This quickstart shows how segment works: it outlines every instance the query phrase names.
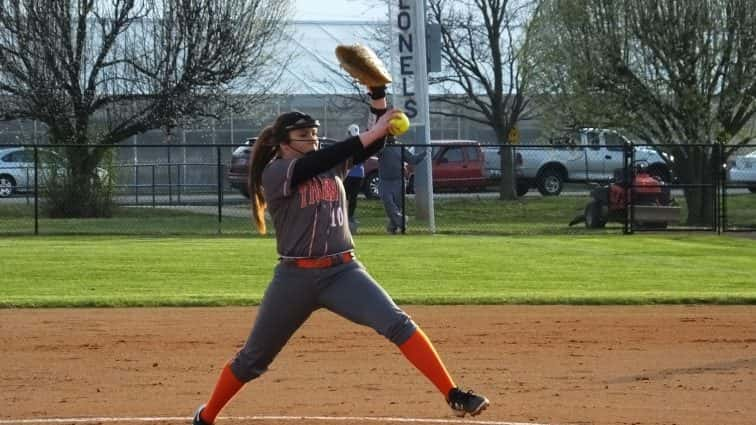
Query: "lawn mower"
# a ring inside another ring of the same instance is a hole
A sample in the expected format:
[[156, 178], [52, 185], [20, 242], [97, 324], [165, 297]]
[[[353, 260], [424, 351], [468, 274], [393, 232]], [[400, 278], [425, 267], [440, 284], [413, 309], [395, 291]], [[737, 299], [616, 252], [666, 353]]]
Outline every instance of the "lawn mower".
[[607, 184], [591, 189], [591, 200], [586, 206], [582, 214], [578, 215], [570, 222], [569, 227], [584, 221], [586, 228], [603, 228], [608, 221], [624, 223], [626, 219], [630, 219], [627, 209], [632, 205], [633, 225], [639, 228], [666, 228], [669, 222], [679, 221], [680, 209], [671, 195], [669, 186], [660, 178], [648, 172], [643, 165], [636, 165], [632, 173], [628, 173], [630, 178], [628, 183], [624, 169], [618, 169], [614, 171], [614, 179]]

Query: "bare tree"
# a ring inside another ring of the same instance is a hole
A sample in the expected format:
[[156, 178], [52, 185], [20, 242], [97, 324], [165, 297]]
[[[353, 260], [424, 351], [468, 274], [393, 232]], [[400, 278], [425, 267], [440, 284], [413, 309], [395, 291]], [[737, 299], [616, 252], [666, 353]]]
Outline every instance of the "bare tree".
[[0, 120], [10, 120], [23, 118], [41, 121], [48, 126], [51, 144], [65, 145], [66, 167], [65, 193], [56, 209], [62, 215], [86, 216], [101, 215], [102, 209], [97, 202], [97, 166], [106, 151], [101, 145], [118, 143], [132, 135], [156, 128], [170, 129], [188, 117], [217, 116], [230, 108], [247, 107], [260, 102], [279, 69], [269, 66], [280, 59], [279, 46], [289, 1], [274, 0], [0, 0]]
[[[532, 118], [533, 111], [527, 93], [529, 86], [529, 73], [525, 65], [529, 63], [521, 60], [527, 26], [537, 3], [527, 0], [455, 0], [428, 0], [430, 17], [441, 25], [441, 48], [443, 72], [439, 75], [431, 77], [430, 83], [440, 88], [444, 94], [436, 99], [452, 108], [434, 109], [433, 114], [458, 117], [490, 126], [494, 132], [498, 143], [507, 144], [510, 132], [519, 121]], [[513, 149], [501, 148], [501, 163], [502, 175], [500, 191], [500, 199], [516, 199]]]
[[682, 182], [689, 185], [685, 190], [689, 225], [713, 223], [713, 190], [703, 188], [721, 168], [720, 146], [726, 158], [735, 148], [753, 139], [743, 130], [756, 113], [756, 0], [628, 0], [621, 2], [606, 0], [544, 0], [531, 34], [532, 60], [536, 63], [539, 88], [555, 107], [552, 116], [574, 125], [597, 122], [628, 128], [643, 139], [672, 154], [675, 159], [672, 169]]

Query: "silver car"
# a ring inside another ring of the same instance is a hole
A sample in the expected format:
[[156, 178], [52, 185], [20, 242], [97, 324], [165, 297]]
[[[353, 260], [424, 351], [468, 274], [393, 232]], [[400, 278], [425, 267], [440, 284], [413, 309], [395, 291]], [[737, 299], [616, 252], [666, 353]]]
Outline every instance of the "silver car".
[[21, 147], [16, 147], [14, 148], [0, 148], [0, 198], [8, 197], [17, 192], [23, 192], [30, 191], [34, 184], [34, 151]]
[[[34, 149], [19, 147], [12, 148], [0, 148], [0, 198], [7, 198], [15, 193], [30, 192], [34, 191], [35, 179]], [[65, 164], [65, 160], [57, 154], [49, 150], [40, 148], [38, 151], [41, 172], [39, 177], [43, 178], [46, 170], [50, 170], [50, 167], [42, 164]], [[97, 172], [98, 176], [101, 181], [109, 177], [107, 170], [98, 167]], [[43, 181], [38, 181], [39, 186], [43, 184]]]
[[743, 155], [733, 156], [728, 162], [727, 170], [728, 184], [746, 185], [751, 193], [756, 193], [756, 151]]

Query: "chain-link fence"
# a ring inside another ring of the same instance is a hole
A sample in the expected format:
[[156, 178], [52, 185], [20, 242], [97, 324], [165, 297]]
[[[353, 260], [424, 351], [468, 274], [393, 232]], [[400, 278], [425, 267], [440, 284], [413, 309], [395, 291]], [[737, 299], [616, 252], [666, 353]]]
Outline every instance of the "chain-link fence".
[[[365, 163], [365, 176], [360, 187], [353, 219], [356, 234], [416, 233], [488, 234], [580, 234], [601, 232], [670, 231], [756, 231], [756, 144], [729, 150], [721, 145], [683, 145], [655, 146], [600, 144], [587, 147], [568, 144], [503, 146], [456, 140], [434, 143], [430, 146], [389, 145], [381, 158], [372, 158]], [[63, 147], [43, 145], [0, 145], [0, 235], [45, 234], [201, 235], [205, 234], [256, 235], [251, 223], [245, 183], [250, 147], [233, 144], [195, 145], [189, 144], [111, 145], [91, 176], [112, 199], [112, 206], [103, 217], [69, 218], [51, 213], [48, 179], [68, 169]], [[379, 169], [386, 168], [389, 157], [399, 161], [400, 177], [392, 182], [379, 180]], [[501, 200], [502, 175], [513, 173], [513, 191], [520, 195], [516, 200]], [[434, 195], [430, 203], [420, 177], [430, 161]], [[393, 204], [385, 199], [388, 189], [396, 191]]]

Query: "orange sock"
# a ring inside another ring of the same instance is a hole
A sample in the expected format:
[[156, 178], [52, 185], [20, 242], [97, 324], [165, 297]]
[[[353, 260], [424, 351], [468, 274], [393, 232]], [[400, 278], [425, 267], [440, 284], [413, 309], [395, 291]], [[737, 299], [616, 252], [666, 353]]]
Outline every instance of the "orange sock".
[[421, 329], [417, 329], [408, 340], [399, 347], [406, 358], [433, 383], [444, 396], [446, 398], [449, 392], [455, 385], [447, 370], [431, 342]]
[[243, 387], [244, 383], [238, 380], [231, 370], [230, 365], [227, 363], [223, 369], [217, 382], [210, 399], [200, 414], [202, 420], [208, 424], [213, 424], [217, 416], [221, 410], [239, 390]]

